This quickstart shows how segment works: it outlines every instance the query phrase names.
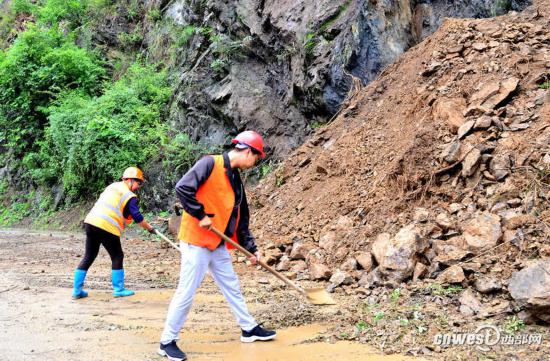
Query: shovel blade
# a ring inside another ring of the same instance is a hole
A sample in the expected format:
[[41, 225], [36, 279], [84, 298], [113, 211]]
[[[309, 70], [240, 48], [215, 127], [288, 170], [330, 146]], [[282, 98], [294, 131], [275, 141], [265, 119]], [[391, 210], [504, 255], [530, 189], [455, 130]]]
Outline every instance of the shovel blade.
[[313, 289], [307, 289], [305, 290], [307, 298], [309, 302], [315, 305], [332, 305], [336, 304], [336, 303], [324, 288], [315, 288]]

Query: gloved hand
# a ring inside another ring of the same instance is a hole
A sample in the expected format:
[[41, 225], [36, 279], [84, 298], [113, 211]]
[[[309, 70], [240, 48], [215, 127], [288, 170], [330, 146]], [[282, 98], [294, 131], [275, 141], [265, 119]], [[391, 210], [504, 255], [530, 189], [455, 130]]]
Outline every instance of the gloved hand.
[[149, 229], [148, 232], [152, 234], [156, 234], [157, 230], [155, 227], [151, 227], [150, 231]]

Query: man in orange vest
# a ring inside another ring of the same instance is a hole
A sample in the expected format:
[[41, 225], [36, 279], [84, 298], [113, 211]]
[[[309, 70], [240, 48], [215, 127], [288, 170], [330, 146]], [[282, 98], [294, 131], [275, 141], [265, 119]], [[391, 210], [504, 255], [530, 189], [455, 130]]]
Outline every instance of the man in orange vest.
[[101, 243], [111, 256], [112, 266], [112, 276], [113, 296], [117, 297], [132, 296], [134, 292], [124, 288], [123, 252], [121, 246], [120, 237], [125, 227], [133, 221], [151, 233], [155, 233], [155, 229], [145, 220], [139, 210], [137, 197], [134, 193], [144, 181], [143, 173], [139, 168], [129, 167], [123, 172], [122, 181], [109, 185], [102, 193], [92, 209], [85, 218], [84, 223], [86, 234], [85, 253], [75, 272], [72, 298], [77, 299], [87, 297], [88, 293], [82, 289], [87, 271], [97, 256]]
[[239, 134], [232, 142], [236, 146], [230, 152], [201, 158], [180, 180], [176, 186], [176, 192], [185, 211], [182, 217], [178, 238], [180, 242], [181, 256], [181, 265], [179, 283], [169, 307], [164, 329], [161, 338], [158, 353], [172, 361], [186, 360], [186, 356], [176, 344], [181, 329], [189, 313], [194, 295], [208, 269], [226, 299], [242, 331], [241, 342], [267, 341], [274, 338], [277, 333], [262, 328], [249, 313], [240, 290], [239, 280], [233, 269], [227, 245], [219, 237], [209, 230], [211, 226], [224, 231], [225, 235], [237, 241], [255, 256], [250, 258], [251, 264], [256, 264], [260, 256], [249, 228], [249, 210], [243, 185], [238, 171], [253, 167], [259, 159], [265, 157], [262, 137], [257, 132], [246, 131]]

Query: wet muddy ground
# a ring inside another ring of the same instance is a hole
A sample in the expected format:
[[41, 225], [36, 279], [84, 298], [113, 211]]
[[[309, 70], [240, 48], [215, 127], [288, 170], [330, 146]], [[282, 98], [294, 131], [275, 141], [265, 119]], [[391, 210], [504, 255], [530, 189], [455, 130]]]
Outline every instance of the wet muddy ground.
[[[161, 248], [157, 242], [129, 239], [123, 241], [128, 288], [136, 290], [136, 296], [114, 299], [110, 292], [110, 259], [103, 248], [89, 272], [85, 287], [90, 295], [87, 299], [75, 300], [70, 299], [72, 274], [84, 250], [82, 234], [35, 232], [24, 230], [0, 230], [0, 356], [0, 360], [161, 360], [156, 351], [166, 312], [177, 281], [180, 257], [173, 248]], [[277, 329], [278, 337], [273, 342], [245, 344], [239, 342], [240, 331], [227, 305], [210, 277], [206, 278], [195, 299], [190, 318], [181, 334], [180, 347], [188, 354], [189, 360], [344, 360], [381, 360], [385, 361], [410, 360], [414, 358], [397, 355], [381, 355], [379, 351], [367, 345], [343, 341], [334, 342], [327, 330], [333, 328], [335, 316], [340, 313], [339, 305], [319, 307], [309, 305], [292, 291], [284, 288], [279, 281], [264, 272], [236, 263], [245, 297], [253, 315], [266, 326]]]

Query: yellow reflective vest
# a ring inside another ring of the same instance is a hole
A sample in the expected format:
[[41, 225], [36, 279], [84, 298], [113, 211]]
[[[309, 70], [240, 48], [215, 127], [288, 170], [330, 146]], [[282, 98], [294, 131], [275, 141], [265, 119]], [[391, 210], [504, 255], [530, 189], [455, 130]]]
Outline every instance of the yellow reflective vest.
[[90, 224], [120, 237], [126, 225], [132, 222], [131, 215], [127, 220], [123, 216], [123, 211], [128, 201], [133, 197], [137, 197], [127, 186], [124, 182], [115, 182], [107, 187], [102, 193], [92, 209], [85, 218], [84, 223]]

